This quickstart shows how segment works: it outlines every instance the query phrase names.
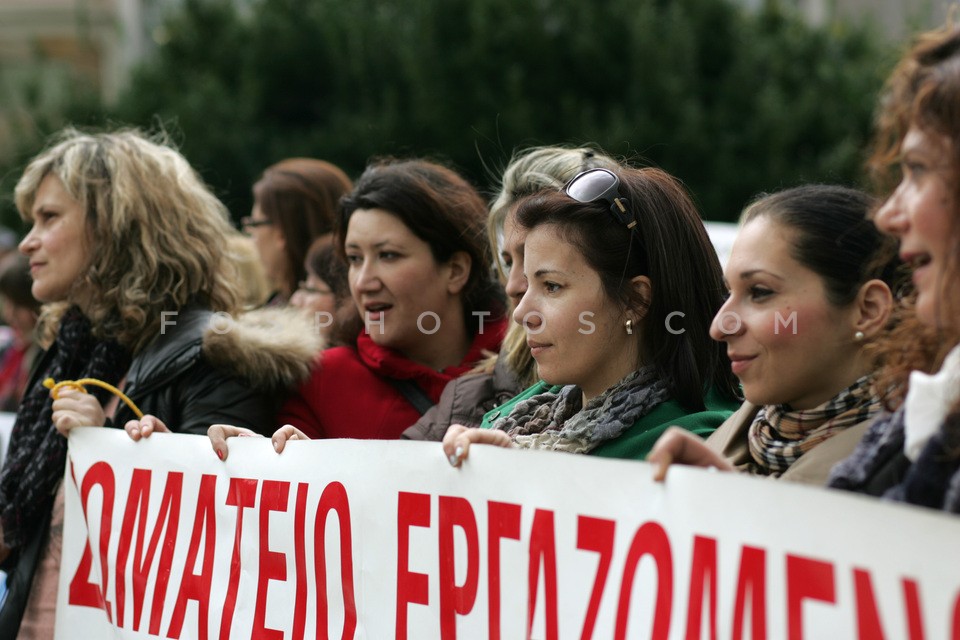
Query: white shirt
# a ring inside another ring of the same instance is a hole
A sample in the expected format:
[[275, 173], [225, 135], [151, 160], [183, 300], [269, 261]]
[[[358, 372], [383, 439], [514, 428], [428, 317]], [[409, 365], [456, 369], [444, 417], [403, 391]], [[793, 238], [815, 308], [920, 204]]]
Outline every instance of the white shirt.
[[910, 373], [909, 386], [904, 405], [904, 425], [905, 431], [904, 454], [912, 461], [916, 461], [927, 442], [938, 430], [960, 396], [960, 344], [950, 351], [938, 372], [932, 375], [917, 371]]

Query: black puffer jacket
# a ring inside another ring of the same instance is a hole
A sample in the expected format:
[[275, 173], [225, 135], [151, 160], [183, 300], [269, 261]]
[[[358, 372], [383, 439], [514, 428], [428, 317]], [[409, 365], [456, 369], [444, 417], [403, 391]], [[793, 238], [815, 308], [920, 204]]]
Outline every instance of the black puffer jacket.
[[[281, 389], [256, 388], [232, 371], [218, 370], [203, 353], [203, 337], [210, 327], [211, 311], [188, 309], [179, 314], [174, 325], [166, 325], [164, 333], [133, 360], [126, 379], [125, 392], [143, 412], [158, 417], [174, 432], [205, 434], [210, 424], [223, 423], [250, 428], [265, 435], [272, 434]], [[137, 418], [130, 408], [121, 403], [114, 418], [114, 426], [121, 427], [129, 420]]]

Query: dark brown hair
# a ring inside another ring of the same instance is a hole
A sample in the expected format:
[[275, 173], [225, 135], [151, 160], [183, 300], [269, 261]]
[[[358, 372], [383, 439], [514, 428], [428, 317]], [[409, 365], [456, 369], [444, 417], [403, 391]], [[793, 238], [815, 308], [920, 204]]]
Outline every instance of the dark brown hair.
[[875, 205], [874, 199], [860, 190], [840, 186], [812, 184], [796, 187], [758, 197], [745, 209], [741, 218], [742, 226], [760, 217], [769, 219], [792, 231], [790, 250], [792, 257], [799, 263], [817, 274], [823, 281], [828, 301], [836, 307], [845, 307], [856, 299], [862, 285], [871, 279], [880, 279], [894, 289], [901, 263], [897, 255], [896, 241], [880, 232], [867, 217]]
[[0, 261], [0, 293], [16, 305], [32, 310], [36, 313], [40, 312], [41, 303], [34, 298], [31, 291], [33, 282], [29, 270], [29, 259], [24, 255], [17, 253], [10, 253]]
[[325, 282], [334, 294], [336, 312], [329, 346], [353, 345], [363, 328], [363, 322], [350, 293], [348, 277], [348, 267], [339, 252], [333, 235], [325, 235], [315, 240], [310, 246], [305, 263], [306, 270]]
[[290, 292], [296, 289], [297, 283], [305, 277], [304, 262], [310, 243], [319, 236], [334, 232], [340, 198], [351, 190], [352, 183], [345, 173], [338, 167], [326, 161], [308, 158], [290, 158], [268, 167], [253, 187], [254, 200], [264, 216], [278, 227], [285, 241], [289, 280], [286, 284]]
[[[638, 223], [632, 232], [613, 217], [606, 202], [579, 203], [561, 192], [544, 192], [521, 201], [517, 213], [518, 223], [528, 229], [545, 224], [554, 225], [560, 234], [580, 250], [588, 264], [599, 274], [605, 294], [626, 309], [646, 309], [642, 323], [643, 353], [658, 370], [675, 400], [689, 410], [704, 410], [704, 395], [711, 386], [727, 397], [736, 398], [738, 387], [723, 345], [709, 338], [711, 320], [723, 304], [723, 280], [718, 258], [694, 204], [680, 182], [662, 170], [651, 168], [637, 169], [623, 168], [615, 172], [620, 177], [620, 194], [629, 201], [629, 210]], [[631, 279], [642, 274], [649, 277], [652, 284], [652, 296], [647, 306], [631, 283]]]
[[348, 267], [337, 250], [336, 244], [332, 235], [326, 235], [315, 239], [309, 248], [305, 262], [306, 270], [322, 280], [329, 286], [338, 304], [351, 297], [348, 279]]
[[434, 259], [441, 264], [447, 262], [456, 252], [465, 251], [471, 259], [470, 275], [461, 295], [467, 329], [472, 334], [478, 331], [480, 320], [473, 312], [490, 311], [489, 320], [502, 317], [505, 311], [502, 289], [492, 274], [492, 253], [485, 234], [487, 210], [483, 199], [471, 185], [454, 171], [436, 163], [420, 159], [406, 160], [380, 160], [369, 165], [357, 182], [353, 192], [342, 200], [342, 215], [338, 232], [340, 250], [344, 247], [347, 225], [356, 209], [382, 209], [394, 215], [418, 237], [429, 245]]

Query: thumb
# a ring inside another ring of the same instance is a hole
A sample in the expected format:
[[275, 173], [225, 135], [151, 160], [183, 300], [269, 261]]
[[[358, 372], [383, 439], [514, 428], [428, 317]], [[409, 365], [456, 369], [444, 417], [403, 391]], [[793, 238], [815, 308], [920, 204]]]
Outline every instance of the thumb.
[[664, 482], [669, 468], [673, 461], [672, 455], [665, 451], [661, 451], [657, 457], [657, 459], [652, 461], [655, 465], [653, 480], [656, 482]]

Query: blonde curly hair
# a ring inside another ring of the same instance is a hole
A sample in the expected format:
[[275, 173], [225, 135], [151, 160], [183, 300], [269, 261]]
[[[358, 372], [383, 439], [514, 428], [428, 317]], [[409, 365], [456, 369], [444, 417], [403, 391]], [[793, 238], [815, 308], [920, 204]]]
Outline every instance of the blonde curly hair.
[[162, 135], [152, 138], [135, 129], [91, 134], [69, 128], [56, 135], [48, 147], [31, 161], [15, 188], [15, 203], [23, 219], [32, 223], [32, 208], [40, 185], [47, 176], [54, 174], [86, 213], [89, 264], [62, 301], [45, 306], [40, 321], [42, 342], [49, 344], [58, 330], [61, 317], [69, 306], [78, 305], [91, 322], [97, 339], [114, 339], [137, 354], [159, 333], [162, 311], [178, 311], [190, 303], [229, 313], [239, 311], [242, 299], [237, 268], [224, 249], [232, 229], [227, 211], [181, 154]]

